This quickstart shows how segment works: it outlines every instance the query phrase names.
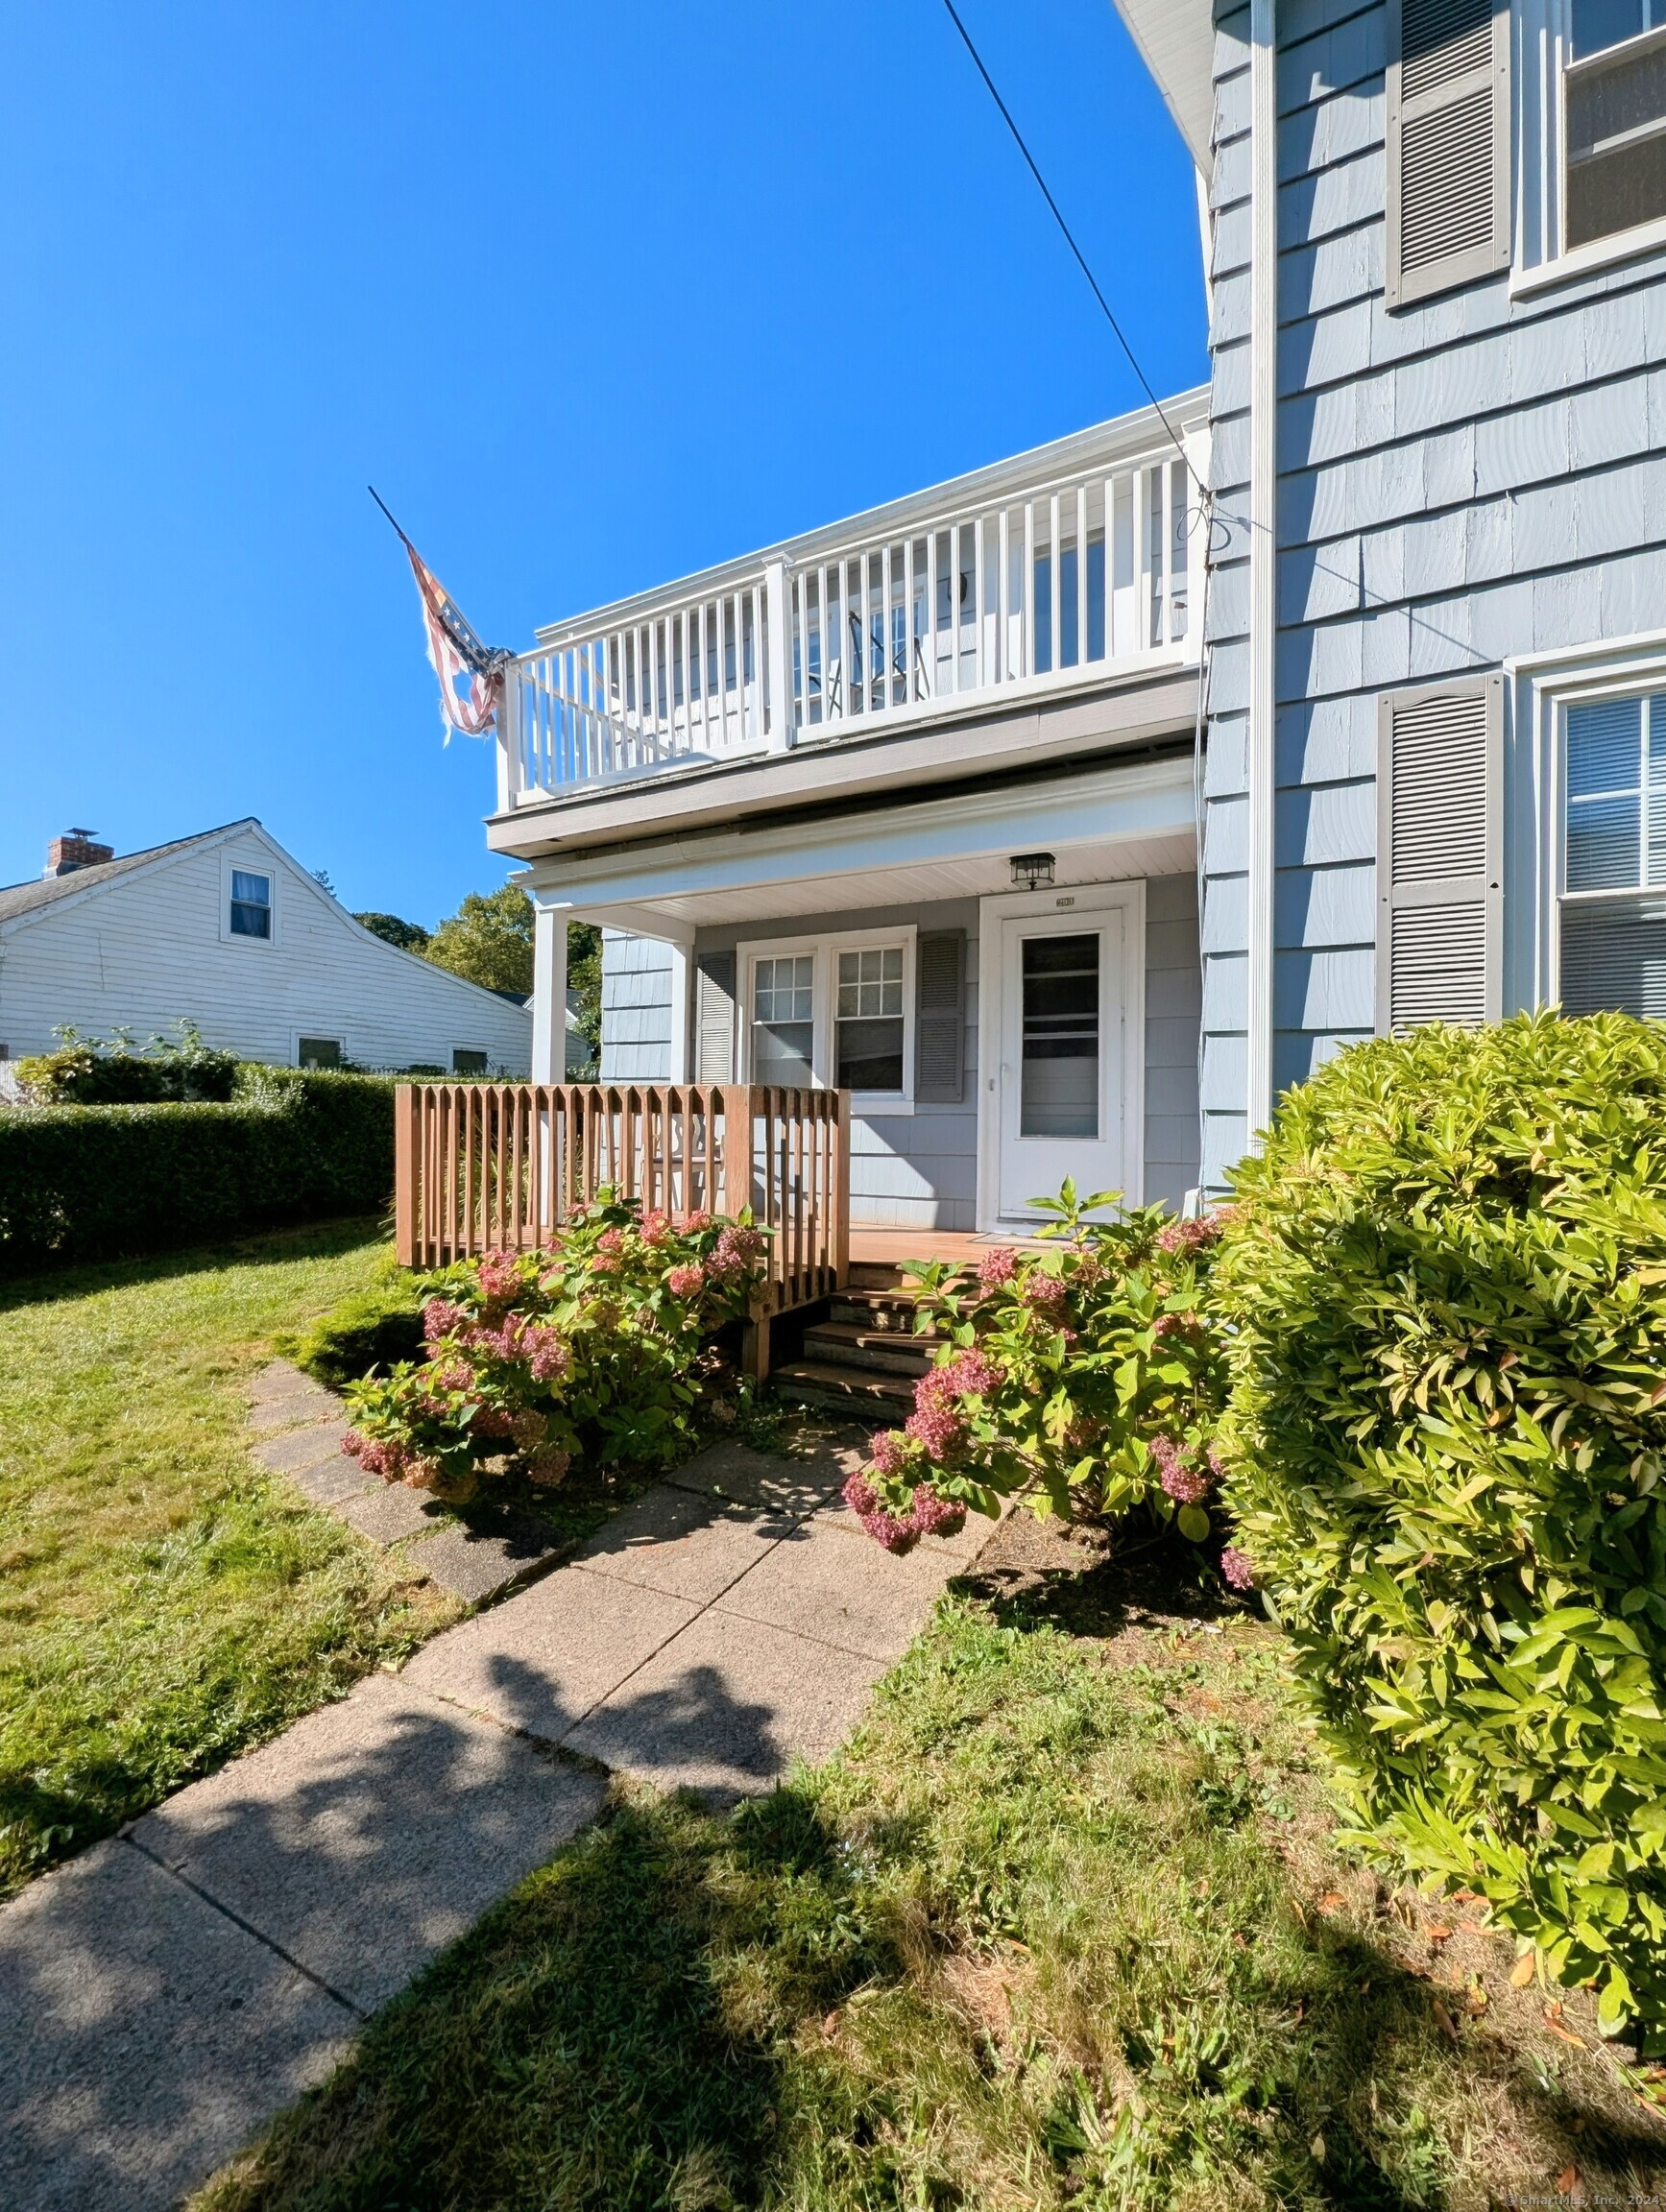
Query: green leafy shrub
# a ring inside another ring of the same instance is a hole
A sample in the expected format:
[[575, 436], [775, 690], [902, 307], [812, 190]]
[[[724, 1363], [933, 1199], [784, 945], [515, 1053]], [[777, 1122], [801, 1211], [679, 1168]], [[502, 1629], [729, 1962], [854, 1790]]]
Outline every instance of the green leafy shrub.
[[244, 1068], [234, 1101], [0, 1110], [0, 1269], [12, 1270], [204, 1241], [279, 1222], [381, 1211], [391, 1202], [394, 1176], [393, 1085], [386, 1080], [334, 1072]]
[[1543, 1014], [1471, 1033], [1436, 1027], [1348, 1051], [1283, 1101], [1263, 1156], [1244, 1165], [1212, 1290], [1228, 1325], [1227, 1498], [1259, 1577], [1294, 1644], [1295, 1665], [1366, 1844], [1424, 1873], [1469, 1886], [1567, 1982], [1596, 1984], [1604, 2025], [1666, 2020], [1666, 1028], [1609, 1014], [1573, 1022]]
[[305, 1331], [276, 1339], [276, 1348], [326, 1385], [337, 1389], [378, 1369], [420, 1358], [423, 1352], [423, 1291], [420, 1278], [392, 1262], [375, 1280], [314, 1321]]
[[1080, 1200], [1068, 1180], [1057, 1199], [1038, 1202], [1053, 1216], [1050, 1250], [1037, 1256], [1002, 1244], [985, 1253], [971, 1283], [941, 1262], [919, 1270], [918, 1329], [936, 1328], [950, 1339], [916, 1387], [915, 1409], [903, 1429], [875, 1436], [871, 1463], [846, 1485], [846, 1498], [872, 1536], [892, 1551], [905, 1551], [924, 1533], [948, 1532], [971, 1507], [993, 1515], [1002, 1496], [1033, 1482], [1061, 1518], [1080, 1503], [1094, 1513], [1119, 1515], [1140, 1509], [1196, 1544], [1214, 1532], [1207, 1503], [1219, 1478], [1212, 1441], [1223, 1382], [1219, 1347], [1199, 1308], [1219, 1227], [1212, 1221], [1175, 1221], [1155, 1206], [1098, 1223], [1087, 1216], [1115, 1203], [1114, 1191]]
[[42, 1105], [96, 1105], [198, 1101], [228, 1102], [234, 1094], [239, 1064], [234, 1054], [206, 1046], [193, 1023], [181, 1021], [172, 1038], [153, 1037], [142, 1051], [134, 1050], [122, 1032], [105, 1044], [66, 1028], [55, 1032], [64, 1041], [60, 1050], [19, 1063], [19, 1080], [32, 1100]]
[[483, 1478], [522, 1477], [541, 1486], [558, 1483], [578, 1455], [591, 1464], [664, 1465], [685, 1455], [698, 1435], [696, 1413], [710, 1371], [704, 1339], [748, 1308], [763, 1249], [763, 1234], [751, 1225], [696, 1214], [678, 1224], [603, 1193], [541, 1252], [490, 1254], [431, 1277], [423, 1315], [426, 1358], [348, 1386], [355, 1423], [343, 1447], [370, 1471], [460, 1503], [476, 1494]]

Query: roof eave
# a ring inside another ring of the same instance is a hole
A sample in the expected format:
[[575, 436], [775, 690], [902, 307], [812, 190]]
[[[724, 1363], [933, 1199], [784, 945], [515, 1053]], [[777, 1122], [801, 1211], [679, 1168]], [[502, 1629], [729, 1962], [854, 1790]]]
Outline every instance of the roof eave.
[[1211, 156], [1214, 105], [1213, 71], [1213, 0], [1114, 0], [1117, 10], [1165, 101], [1195, 165], [1207, 177]]

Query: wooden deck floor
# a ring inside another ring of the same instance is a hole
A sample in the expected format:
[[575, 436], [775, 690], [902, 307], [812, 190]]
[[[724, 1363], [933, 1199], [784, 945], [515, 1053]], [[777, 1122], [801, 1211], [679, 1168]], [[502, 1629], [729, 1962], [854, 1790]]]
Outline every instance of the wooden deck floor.
[[942, 1260], [973, 1262], [996, 1242], [1026, 1243], [1031, 1239], [939, 1230], [919, 1231], [853, 1227], [850, 1233], [851, 1261], [896, 1264], [907, 1261]]

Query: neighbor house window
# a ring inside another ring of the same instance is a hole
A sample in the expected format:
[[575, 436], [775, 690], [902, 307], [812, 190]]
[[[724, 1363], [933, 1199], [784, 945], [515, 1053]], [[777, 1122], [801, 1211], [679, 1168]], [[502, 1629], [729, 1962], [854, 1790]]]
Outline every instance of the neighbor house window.
[[904, 1089], [905, 1022], [904, 1018], [904, 951], [901, 946], [841, 950], [838, 955], [835, 1022], [835, 1087], [858, 1092], [900, 1094]]
[[1654, 1019], [1666, 1019], [1666, 691], [1646, 695], [1569, 705], [1564, 719], [1562, 887], [1559, 920], [1559, 998], [1568, 1015], [1616, 1009]]
[[758, 957], [753, 966], [752, 1070], [754, 1080], [763, 1084], [808, 1088], [814, 1083], [814, 954]]
[[1571, 250], [1666, 218], [1666, 7], [1661, 0], [1573, 0], [1573, 55], [1564, 75], [1564, 166], [1563, 246]]
[[230, 878], [229, 927], [231, 934], [266, 940], [272, 936], [271, 878], [264, 875], [233, 870]]
[[344, 1057], [342, 1041], [338, 1039], [302, 1036], [298, 1044], [298, 1065], [304, 1069], [336, 1069], [342, 1065]]
[[488, 1071], [488, 1055], [486, 1051], [472, 1048], [455, 1047], [452, 1052], [452, 1072], [457, 1075], [473, 1076], [485, 1075]]

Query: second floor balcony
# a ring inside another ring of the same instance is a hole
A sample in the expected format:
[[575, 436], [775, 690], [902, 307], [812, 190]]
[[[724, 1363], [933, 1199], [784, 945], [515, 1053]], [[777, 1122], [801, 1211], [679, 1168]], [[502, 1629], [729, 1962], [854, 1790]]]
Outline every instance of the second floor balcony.
[[[889, 734], [1149, 678], [1197, 661], [1203, 548], [1195, 483], [1207, 477], [1206, 394], [1196, 391], [1165, 405], [1182, 451], [1153, 409], [1118, 420], [682, 581], [547, 628], [509, 670], [500, 730], [499, 804], [493, 844], [516, 851], [523, 810], [549, 811], [651, 779]], [[667, 796], [642, 792], [649, 813]]]

